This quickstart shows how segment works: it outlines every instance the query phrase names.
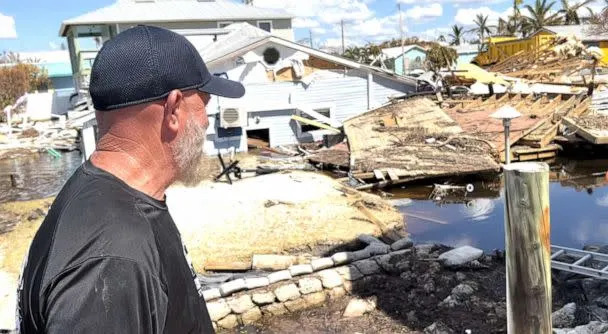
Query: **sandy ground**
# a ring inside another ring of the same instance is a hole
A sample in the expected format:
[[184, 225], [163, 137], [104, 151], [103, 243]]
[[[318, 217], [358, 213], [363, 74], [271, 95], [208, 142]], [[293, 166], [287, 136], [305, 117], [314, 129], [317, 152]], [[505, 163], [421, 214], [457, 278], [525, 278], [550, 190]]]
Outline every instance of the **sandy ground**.
[[188, 248], [196, 269], [200, 271], [219, 265], [250, 262], [252, 254], [280, 254], [292, 250], [312, 249], [320, 245], [335, 245], [351, 241], [362, 233], [379, 235], [402, 224], [403, 219], [399, 212], [387, 202], [376, 196], [347, 189], [329, 177], [318, 173], [298, 172], [265, 175], [241, 180], [233, 184], [205, 182], [195, 188], [173, 187], [167, 192], [167, 201], [172, 215]]
[[43, 220], [42, 216], [32, 219], [28, 219], [33, 211], [38, 208], [47, 209], [53, 199], [38, 200], [21, 202], [15, 202], [0, 204], [0, 211], [4, 215], [10, 216], [10, 220], [20, 221], [9, 233], [0, 234], [0, 329], [7, 328], [13, 328], [15, 324], [16, 295], [17, 284], [23, 262], [31, 241]]

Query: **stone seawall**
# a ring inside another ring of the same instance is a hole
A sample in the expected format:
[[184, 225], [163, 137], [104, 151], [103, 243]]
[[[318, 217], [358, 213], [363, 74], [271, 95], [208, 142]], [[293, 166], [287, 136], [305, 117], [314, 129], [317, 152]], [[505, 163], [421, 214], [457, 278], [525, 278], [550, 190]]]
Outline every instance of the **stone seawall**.
[[272, 272], [265, 276], [240, 278], [223, 283], [218, 287], [205, 290], [203, 293], [211, 319], [217, 329], [231, 329], [241, 325], [253, 324], [265, 316], [276, 316], [309, 308], [322, 306], [327, 301], [345, 296], [353, 291], [353, 285], [369, 276], [390, 272], [400, 271], [407, 268], [398, 268], [401, 259], [417, 250], [423, 252], [430, 249], [427, 244], [412, 250], [412, 242], [407, 238], [398, 241], [389, 246], [376, 240], [369, 240], [369, 244], [365, 249], [353, 252], [340, 252], [332, 256], [312, 260], [309, 264], [290, 265], [287, 269]]

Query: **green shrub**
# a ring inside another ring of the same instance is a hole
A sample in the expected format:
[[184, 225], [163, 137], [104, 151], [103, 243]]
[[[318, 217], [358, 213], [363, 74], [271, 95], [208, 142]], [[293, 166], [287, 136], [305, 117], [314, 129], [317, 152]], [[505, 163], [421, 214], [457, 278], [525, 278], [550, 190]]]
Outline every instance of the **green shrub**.
[[0, 66], [0, 110], [9, 105], [13, 104], [21, 96], [27, 92], [41, 91], [45, 91], [51, 88], [51, 82], [45, 70], [40, 69], [39, 67], [33, 64], [25, 63], [16, 63], [18, 64]]

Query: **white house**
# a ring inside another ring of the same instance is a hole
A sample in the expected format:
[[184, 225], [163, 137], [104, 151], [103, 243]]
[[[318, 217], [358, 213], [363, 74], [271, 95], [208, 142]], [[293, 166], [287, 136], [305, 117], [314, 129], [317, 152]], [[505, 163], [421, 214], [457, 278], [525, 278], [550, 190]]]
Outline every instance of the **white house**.
[[292, 20], [293, 16], [282, 10], [264, 9], [228, 0], [118, 0], [113, 4], [62, 22], [59, 33], [63, 37], [67, 37], [72, 67], [72, 72], [75, 76], [77, 89], [87, 88], [87, 81], [90, 67], [100, 46], [107, 40], [112, 38], [122, 31], [139, 24], [158, 26], [175, 31], [188, 37], [194, 45], [202, 46], [212, 41], [225, 32], [222, 28], [235, 23], [246, 22], [288, 40], [293, 40]]
[[412, 78], [396, 75], [390, 71], [365, 65], [298, 44], [255, 27], [245, 23], [226, 27], [230, 32], [214, 42], [199, 50], [212, 73], [242, 82], [246, 88], [246, 95], [240, 99], [213, 98], [209, 106], [210, 123], [205, 151], [211, 155], [222, 149], [235, 148], [239, 151], [247, 151], [247, 137], [267, 139], [271, 147], [321, 139], [323, 134], [332, 133], [327, 130], [316, 130], [293, 119], [293, 115], [319, 120], [330, 125], [339, 126], [341, 121], [388, 103], [390, 98], [416, 91], [417, 81]]

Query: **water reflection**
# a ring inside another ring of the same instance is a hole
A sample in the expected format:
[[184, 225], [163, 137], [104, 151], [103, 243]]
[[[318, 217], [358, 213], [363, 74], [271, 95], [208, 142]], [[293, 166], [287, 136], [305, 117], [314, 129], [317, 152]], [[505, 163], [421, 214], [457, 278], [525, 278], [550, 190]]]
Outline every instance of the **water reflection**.
[[[416, 187], [396, 190], [392, 193], [399, 198], [413, 198], [411, 205], [399, 208], [405, 215], [408, 230], [417, 242], [432, 242], [455, 246], [467, 244], [487, 250], [504, 248], [504, 205], [500, 189], [500, 179], [493, 182], [476, 184], [473, 192], [459, 198], [444, 197], [439, 201], [428, 200], [428, 195], [433, 190], [428, 187]], [[588, 176], [608, 170], [608, 160], [568, 161], [564, 164], [552, 167], [550, 190], [551, 218], [551, 235], [552, 243], [563, 246], [580, 248], [588, 244], [606, 244], [608, 239], [608, 199], [608, 186], [604, 176]]]
[[73, 172], [81, 163], [81, 154], [77, 151], [62, 154], [58, 159], [46, 153], [43, 153], [0, 160], [0, 203], [4, 202], [37, 199], [55, 195], [60, 189]]

